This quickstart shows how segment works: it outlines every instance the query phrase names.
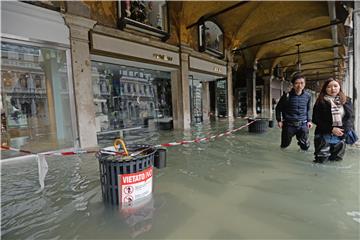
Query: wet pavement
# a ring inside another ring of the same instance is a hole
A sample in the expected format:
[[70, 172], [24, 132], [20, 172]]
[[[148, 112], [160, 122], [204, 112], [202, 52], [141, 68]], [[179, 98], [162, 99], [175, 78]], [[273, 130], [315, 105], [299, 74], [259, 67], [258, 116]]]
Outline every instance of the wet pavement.
[[[2, 239], [125, 239], [133, 238], [150, 239], [322, 239], [360, 239], [360, 216], [359, 183], [360, 177], [359, 148], [349, 147], [342, 162], [331, 162], [323, 164], [313, 164], [313, 142], [309, 152], [300, 152], [295, 140], [287, 150], [279, 150], [280, 130], [274, 127], [262, 134], [249, 133], [246, 128], [231, 135], [218, 138], [209, 142], [169, 147], [167, 154], [167, 167], [160, 170], [154, 169], [152, 197], [141, 202], [131, 208], [119, 208], [105, 205], [102, 200], [99, 178], [99, 165], [93, 154], [87, 154], [76, 156], [54, 156], [46, 158], [48, 168], [44, 190], [40, 191], [37, 160], [13, 161], [2, 163], [1, 194], [1, 235]], [[159, 134], [155, 133], [144, 140], [154, 144], [171, 142], [184, 139], [189, 140], [199, 137], [211, 136], [242, 125], [246, 122], [240, 120], [230, 125], [227, 121], [220, 121], [211, 125], [197, 125], [190, 131], [163, 131]]]

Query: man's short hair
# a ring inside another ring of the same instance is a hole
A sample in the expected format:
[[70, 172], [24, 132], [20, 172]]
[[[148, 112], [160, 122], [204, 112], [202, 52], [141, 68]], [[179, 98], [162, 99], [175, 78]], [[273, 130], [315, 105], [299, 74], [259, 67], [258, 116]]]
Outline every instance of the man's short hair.
[[295, 81], [302, 78], [302, 79], [306, 80], [304, 75], [297, 73], [299, 74], [295, 74], [292, 79], [291, 82], [293, 85], [295, 82]]

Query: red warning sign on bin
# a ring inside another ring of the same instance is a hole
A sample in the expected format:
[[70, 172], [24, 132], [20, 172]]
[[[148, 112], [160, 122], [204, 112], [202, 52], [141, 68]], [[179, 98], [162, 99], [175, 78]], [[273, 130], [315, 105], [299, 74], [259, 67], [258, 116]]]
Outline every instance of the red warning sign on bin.
[[129, 174], [122, 174], [118, 175], [118, 181], [120, 184], [119, 198], [122, 203], [126, 203], [141, 199], [148, 196], [152, 193], [152, 177], [153, 169], [154, 168], [150, 167], [140, 172]]

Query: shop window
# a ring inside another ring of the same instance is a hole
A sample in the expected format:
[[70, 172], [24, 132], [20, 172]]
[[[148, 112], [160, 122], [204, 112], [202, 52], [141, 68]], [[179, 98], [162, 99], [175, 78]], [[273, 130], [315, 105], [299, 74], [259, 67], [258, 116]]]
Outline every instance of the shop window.
[[218, 25], [215, 21], [209, 20], [205, 20], [207, 21], [200, 21], [199, 28], [198, 26], [199, 42], [199, 51], [202, 52], [206, 52], [212, 55], [222, 58], [224, 55], [224, 40], [223, 31]]
[[239, 89], [238, 92], [238, 102], [237, 106], [238, 106], [237, 112], [238, 116], [242, 116], [242, 117], [246, 116], [247, 112], [247, 90], [245, 89]]
[[[171, 82], [169, 72], [156, 71], [148, 69], [139, 69], [135, 67], [103, 63], [92, 61], [92, 73], [94, 96], [94, 101], [96, 112], [96, 123], [99, 144], [107, 143], [108, 140], [119, 136], [118, 130], [130, 131], [131, 139], [135, 139], [135, 134], [139, 139], [143, 139], [145, 130], [150, 126], [156, 126], [157, 121], [161, 120], [172, 121]], [[108, 90], [108, 94], [103, 94], [100, 88], [105, 88], [100, 85], [103, 83]], [[120, 85], [120, 89], [125, 89], [125, 91], [120, 91], [117, 96], [116, 85]], [[127, 72], [129, 76], [122, 74], [118, 74], [120, 69], [123, 69], [122, 73]], [[133, 77], [129, 77], [132, 72]], [[106, 106], [107, 111], [103, 111]], [[148, 122], [154, 123], [152, 125]]]
[[131, 29], [158, 37], [165, 42], [169, 36], [169, 30], [168, 13], [167, 2], [162, 0], [156, 1], [141, 1], [135, 0], [133, 1], [127, 0], [123, 1], [118, 1], [119, 26], [122, 29], [127, 28]]
[[216, 81], [216, 102], [218, 113], [218, 117], [226, 117], [227, 115], [227, 84], [225, 79], [220, 79]]
[[203, 115], [202, 96], [202, 83], [199, 79], [194, 79], [192, 75], [191, 76], [190, 74], [189, 79], [191, 79], [190, 86], [190, 106], [192, 122], [195, 123], [199, 123], [203, 121]]
[[2, 129], [6, 134], [2, 136], [10, 146], [35, 152], [39, 152], [68, 147], [73, 147], [74, 143], [71, 112], [70, 106], [71, 106], [69, 94], [68, 64], [66, 55], [68, 50], [64, 49], [34, 46], [3, 41], [1, 44], [1, 52], [3, 53], [1, 59], [1, 73], [2, 79], [1, 84], [2, 116], [4, 120], [2, 123]]
[[261, 114], [262, 112], [262, 89], [256, 89], [256, 112], [257, 114]]

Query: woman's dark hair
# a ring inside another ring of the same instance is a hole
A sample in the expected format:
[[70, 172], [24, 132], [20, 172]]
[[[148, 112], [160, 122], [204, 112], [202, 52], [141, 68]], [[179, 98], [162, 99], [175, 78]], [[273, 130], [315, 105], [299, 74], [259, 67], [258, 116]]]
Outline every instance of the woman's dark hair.
[[339, 84], [340, 88], [339, 94], [341, 104], [344, 104], [346, 101], [346, 96], [342, 90], [341, 84], [340, 83], [337, 79], [331, 78], [329, 78], [329, 79], [325, 81], [322, 87], [318, 97], [316, 101], [317, 103], [320, 102], [324, 102], [324, 96], [327, 95], [326, 90], [326, 89], [330, 82], [335, 81]]

